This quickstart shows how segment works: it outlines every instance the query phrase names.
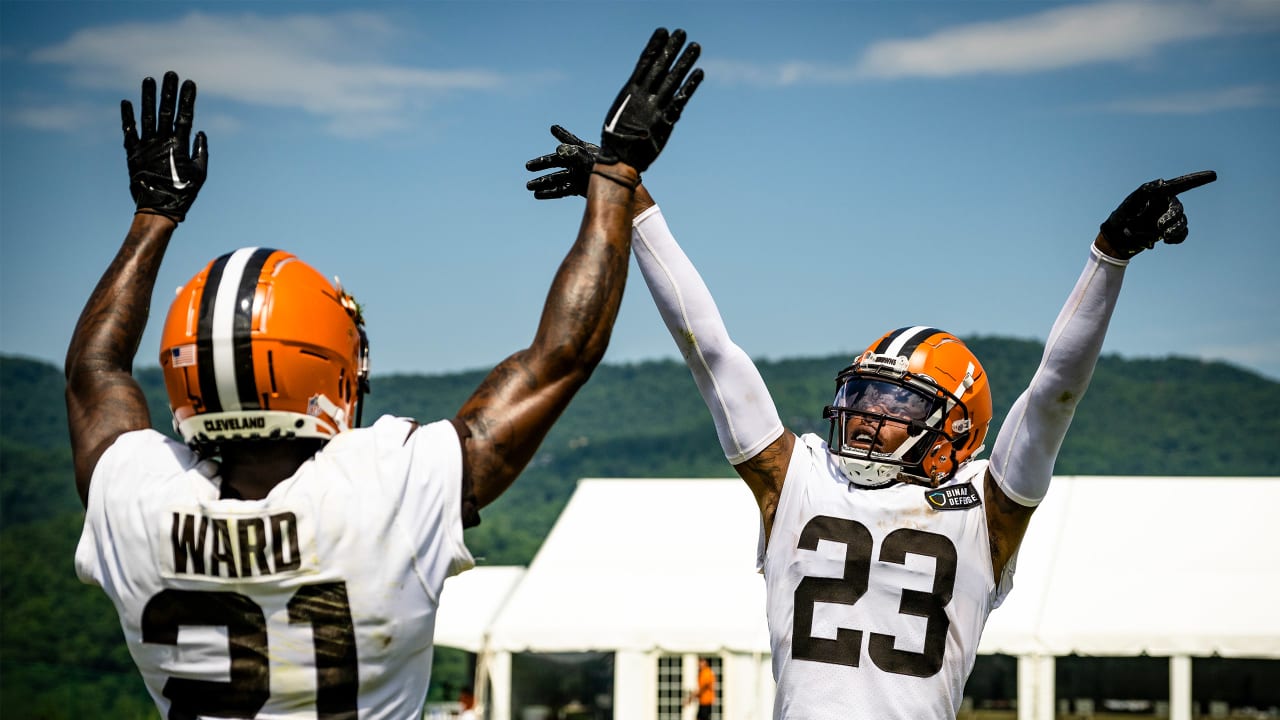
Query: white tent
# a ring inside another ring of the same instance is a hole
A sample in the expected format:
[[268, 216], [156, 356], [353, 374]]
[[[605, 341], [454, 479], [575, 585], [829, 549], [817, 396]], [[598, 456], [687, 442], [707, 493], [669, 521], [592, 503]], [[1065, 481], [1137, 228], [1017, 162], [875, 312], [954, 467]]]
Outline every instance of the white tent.
[[478, 653], [483, 649], [490, 627], [498, 612], [505, 603], [526, 571], [523, 566], [477, 566], [471, 570], [449, 578], [444, 583], [436, 619], [435, 644]]
[[1280, 503], [1280, 478], [1126, 477], [1056, 477], [1048, 497], [1034, 515], [1020, 554], [1013, 592], [990, 619], [979, 651], [1019, 655], [1208, 656], [1280, 658], [1280, 563], [1274, 553], [1280, 549], [1280, 526], [1272, 518]]
[[491, 628], [490, 647], [506, 651], [663, 650], [673, 652], [733, 651], [768, 652], [763, 579], [754, 569], [760, 520], [751, 493], [740, 480], [632, 480], [583, 480], [546, 539], [525, 578]]
[[1273, 508], [1280, 506], [1280, 478], [1184, 477], [1054, 477], [1048, 496], [1033, 517], [1020, 551], [1013, 593], [989, 619], [978, 651], [1019, 656], [1019, 720], [1054, 717], [1054, 656], [1070, 655], [1170, 657], [1170, 719], [1191, 719], [1191, 658], [1212, 656], [1280, 659], [1280, 614], [1275, 611], [1280, 591], [1280, 564], [1273, 554], [1280, 545], [1280, 526], [1272, 520]]
[[741, 480], [631, 480], [582, 480], [521, 581], [490, 629], [489, 651], [482, 659], [481, 673], [490, 675], [493, 690], [488, 716], [495, 720], [510, 718], [510, 653], [608, 651], [615, 657], [614, 720], [654, 717], [658, 657], [697, 653], [721, 655], [725, 663], [722, 695], [726, 718], [767, 718], [772, 699], [763, 580], [754, 567], [760, 520], [752, 496]]
[[[1280, 527], [1271, 521], [1272, 509], [1280, 506], [1280, 478], [1057, 477], [1033, 519], [1019, 555], [1014, 592], [991, 616], [979, 652], [1018, 655], [1021, 719], [1054, 717], [1053, 656], [1071, 654], [1128, 656], [1142, 654], [1171, 657], [1171, 718], [1190, 718], [1191, 656], [1280, 658], [1280, 613], [1273, 612], [1280, 593], [1280, 564], [1271, 553], [1280, 547]], [[717, 654], [724, 658], [724, 717], [769, 718], [772, 699], [762, 577], [754, 569], [760, 520], [751, 494], [740, 480], [590, 480], [582, 481], [529, 568], [491, 622], [479, 669], [493, 682], [488, 718], [510, 719], [510, 653], [606, 650], [615, 652], [615, 720], [655, 718], [657, 658], [663, 654]], [[443, 632], [452, 596], [445, 590], [437, 637]]]

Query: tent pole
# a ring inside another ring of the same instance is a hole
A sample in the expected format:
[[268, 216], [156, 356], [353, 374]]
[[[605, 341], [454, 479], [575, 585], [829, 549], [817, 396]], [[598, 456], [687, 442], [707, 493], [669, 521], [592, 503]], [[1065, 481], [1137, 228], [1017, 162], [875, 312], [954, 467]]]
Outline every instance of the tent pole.
[[1055, 720], [1055, 665], [1053, 656], [1024, 655], [1018, 657], [1018, 703], [1017, 714], [1018, 720]]
[[1170, 658], [1170, 720], [1191, 720], [1192, 716], [1191, 708], [1192, 698], [1192, 662], [1190, 657], [1186, 655], [1175, 655]]
[[492, 692], [487, 715], [488, 720], [511, 720], [512, 715], [511, 698], [512, 683], [511, 660], [511, 652], [503, 651], [498, 651], [491, 654], [487, 669], [488, 675]]

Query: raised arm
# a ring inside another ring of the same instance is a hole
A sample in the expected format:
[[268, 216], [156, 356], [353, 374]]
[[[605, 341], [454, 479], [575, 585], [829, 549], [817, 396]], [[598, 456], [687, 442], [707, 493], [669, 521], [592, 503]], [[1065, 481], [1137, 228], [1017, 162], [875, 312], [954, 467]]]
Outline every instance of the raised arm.
[[[757, 501], [768, 537], [795, 440], [794, 434], [785, 432], [767, 387], [750, 357], [731, 340], [709, 289], [671, 233], [656, 203], [643, 185], [636, 190], [633, 242], [637, 263], [663, 319], [682, 354], [711, 413], [723, 451], [751, 489]], [[600, 150], [557, 125], [550, 130], [560, 143], [555, 152], [530, 160], [525, 166], [532, 171], [563, 168], [531, 180], [526, 186], [541, 200], [583, 193], [592, 163]]]
[[659, 155], [683, 107], [701, 80], [701, 70], [690, 71], [700, 52], [696, 43], [685, 44], [685, 32], [659, 29], [652, 35], [631, 76], [606, 116], [599, 159], [593, 165], [586, 188], [587, 205], [577, 239], [554, 278], [533, 343], [497, 365], [460, 409], [456, 418], [470, 435], [463, 442], [465, 471], [480, 507], [490, 503], [504, 491], [528, 463], [553, 424], [602, 359], [622, 297], [629, 259], [634, 195], [641, 173]]
[[141, 133], [135, 123], [133, 108], [129, 100], [121, 103], [122, 128], [136, 213], [123, 245], [93, 291], [82, 312], [69, 345], [65, 364], [67, 411], [76, 483], [82, 502], [87, 503], [92, 472], [103, 452], [123, 433], [152, 426], [143, 391], [132, 376], [132, 365], [148, 316], [150, 299], [160, 264], [174, 230], [185, 217], [206, 177], [207, 140], [203, 132], [196, 134], [193, 152], [188, 151], [197, 86], [188, 79], [179, 90], [177, 74], [170, 72], [164, 76], [157, 119], [156, 82], [147, 77], [142, 84]]
[[1079, 401], [1088, 388], [1119, 293], [1125, 269], [1132, 257], [1161, 241], [1172, 244], [1181, 243], [1187, 236], [1187, 221], [1177, 194], [1213, 181], [1217, 175], [1203, 171], [1168, 181], [1158, 180], [1146, 183], [1129, 195], [1101, 226], [1083, 271], [1048, 336], [1042, 360], [1027, 389], [1014, 402], [995, 441], [987, 474], [987, 510], [994, 568], [998, 576], [1020, 544], [1032, 513], [1047, 492], [1056, 459]]
[[768, 539], [796, 437], [784, 428], [765, 382], [748, 354], [731, 339], [708, 287], [672, 234], [660, 210], [643, 186], [637, 194], [637, 215], [634, 221], [633, 243], [637, 263], [660, 314], [679, 349], [712, 416], [723, 453], [755, 495]]

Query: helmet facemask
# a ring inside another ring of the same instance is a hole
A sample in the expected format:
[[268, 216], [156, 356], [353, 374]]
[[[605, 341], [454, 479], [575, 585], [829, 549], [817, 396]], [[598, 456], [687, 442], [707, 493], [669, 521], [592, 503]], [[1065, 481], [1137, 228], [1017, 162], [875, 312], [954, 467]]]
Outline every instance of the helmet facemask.
[[855, 484], [866, 487], [879, 487], [900, 480], [934, 487], [952, 473], [957, 465], [954, 461], [952, 448], [964, 446], [972, 425], [967, 408], [956, 394], [940, 386], [930, 377], [908, 372], [906, 357], [879, 355], [868, 352], [837, 376], [837, 392], [832, 404], [824, 409], [824, 418], [830, 421], [828, 445], [845, 475]]

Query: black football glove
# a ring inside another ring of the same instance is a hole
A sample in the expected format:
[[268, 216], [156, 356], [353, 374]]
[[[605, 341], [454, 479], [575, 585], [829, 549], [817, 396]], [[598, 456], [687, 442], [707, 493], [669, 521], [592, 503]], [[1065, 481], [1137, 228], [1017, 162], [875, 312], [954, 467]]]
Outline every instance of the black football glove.
[[1215, 181], [1217, 177], [1215, 171], [1199, 171], [1168, 180], [1157, 179], [1143, 184], [1126, 198], [1101, 225], [1101, 232], [1113, 249], [1122, 254], [1124, 259], [1128, 259], [1162, 241], [1169, 244], [1183, 243], [1188, 234], [1187, 220], [1178, 194]]
[[586, 196], [591, 171], [600, 154], [600, 147], [582, 140], [561, 126], [553, 125], [549, 130], [560, 143], [555, 152], [529, 160], [526, 164], [527, 170], [535, 172], [555, 168], [564, 169], [537, 177], [527, 183], [526, 188], [534, 192], [535, 199], [554, 199], [573, 195]]
[[678, 28], [669, 35], [665, 28], [658, 28], [651, 37], [632, 74], [610, 108], [604, 125], [598, 162], [604, 164], [627, 163], [640, 172], [645, 171], [664, 147], [685, 106], [703, 79], [701, 68], [689, 72], [700, 53], [700, 45], [691, 42], [676, 59], [677, 54], [685, 43], [686, 33]]
[[183, 82], [179, 96], [177, 74], [171, 71], [164, 75], [157, 122], [155, 79], [147, 77], [142, 82], [141, 136], [136, 126], [132, 104], [127, 100], [121, 101], [121, 117], [130, 178], [130, 191], [135, 201], [138, 212], [164, 215], [178, 222], [183, 221], [205, 180], [208, 160], [207, 139], [203, 132], [197, 132], [192, 153], [188, 151], [193, 120], [196, 86], [190, 79]]

